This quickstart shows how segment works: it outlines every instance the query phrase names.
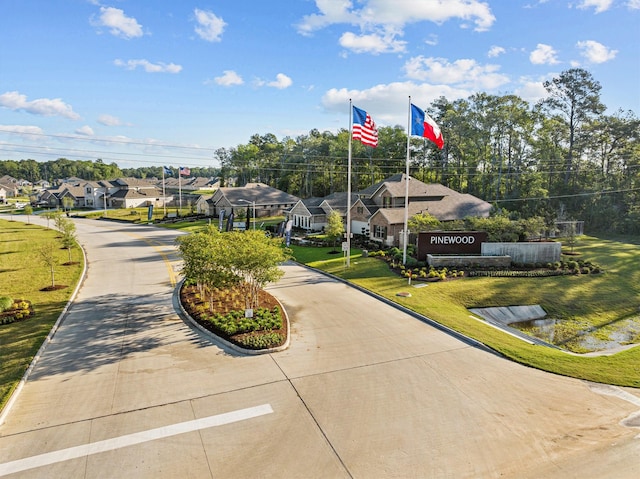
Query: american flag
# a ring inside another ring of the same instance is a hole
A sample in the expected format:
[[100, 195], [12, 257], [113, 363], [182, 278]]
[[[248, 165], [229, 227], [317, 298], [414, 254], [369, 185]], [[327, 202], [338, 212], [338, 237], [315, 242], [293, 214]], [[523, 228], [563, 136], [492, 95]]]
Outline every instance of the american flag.
[[180, 175], [189, 176], [190, 174], [190, 169], [187, 167], [180, 167], [179, 169], [179, 173]]
[[353, 105], [353, 122], [352, 137], [354, 140], [358, 140], [363, 144], [368, 145], [373, 147], [377, 147], [378, 141], [378, 132], [375, 123], [367, 112], [358, 108]]

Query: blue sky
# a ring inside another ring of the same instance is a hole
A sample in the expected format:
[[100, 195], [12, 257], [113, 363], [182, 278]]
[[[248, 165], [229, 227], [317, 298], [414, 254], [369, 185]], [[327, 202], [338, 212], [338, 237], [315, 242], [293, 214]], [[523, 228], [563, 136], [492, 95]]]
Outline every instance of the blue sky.
[[518, 95], [533, 103], [544, 96], [543, 82], [574, 66], [587, 69], [602, 86], [601, 97], [611, 114], [620, 108], [640, 113], [640, 0], [276, 0], [272, 1], [138, 0], [9, 0], [1, 3], [0, 27], [4, 37], [0, 49], [0, 159], [52, 161], [59, 157], [115, 162], [123, 168], [156, 165], [215, 166], [214, 150], [247, 143], [253, 134], [273, 133], [280, 139], [307, 133], [312, 129], [334, 131], [349, 127], [348, 101], [369, 112], [378, 125], [407, 125], [408, 96], [423, 109], [441, 95], [452, 101], [479, 92]]

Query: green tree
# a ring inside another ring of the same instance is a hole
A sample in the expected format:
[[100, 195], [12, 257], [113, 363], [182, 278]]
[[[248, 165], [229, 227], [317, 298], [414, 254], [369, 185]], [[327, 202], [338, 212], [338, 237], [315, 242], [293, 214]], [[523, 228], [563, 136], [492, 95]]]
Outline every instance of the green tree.
[[69, 260], [68, 259], [70, 265], [72, 263], [71, 250], [75, 246], [77, 240], [76, 235], [76, 227], [74, 222], [70, 219], [59, 216], [59, 221], [57, 222], [58, 228], [61, 233], [61, 242], [64, 248], [68, 250]]
[[240, 232], [238, 231], [219, 233], [216, 228], [210, 227], [204, 231], [177, 238], [179, 250], [183, 260], [183, 273], [186, 280], [197, 284], [202, 293], [209, 296], [210, 305], [214, 299], [211, 294], [214, 288], [226, 288], [239, 285], [245, 292], [246, 304], [247, 309], [259, 307], [259, 291], [268, 283], [278, 280], [283, 273], [278, 266], [290, 257], [290, 251], [282, 248], [281, 238], [267, 238], [262, 230]]
[[68, 211], [72, 209], [74, 205], [74, 199], [68, 196], [64, 196], [62, 199], [62, 205], [65, 211]]
[[28, 220], [28, 224], [30, 224], [30, 215], [33, 214], [33, 209], [31, 205], [29, 204], [28, 204], [24, 206], [23, 211], [25, 215], [27, 215]]
[[282, 242], [280, 238], [268, 238], [261, 230], [249, 230], [244, 232], [236, 231], [222, 234], [228, 245], [233, 245], [232, 251], [231, 260], [231, 266], [242, 279], [241, 285], [245, 291], [246, 309], [254, 309], [259, 307], [259, 292], [269, 283], [277, 281], [284, 273], [278, 266], [290, 257], [289, 251], [282, 248]]
[[327, 224], [324, 231], [327, 238], [332, 244], [335, 251], [335, 247], [338, 239], [341, 238], [345, 231], [344, 226], [341, 215], [337, 211], [333, 210], [327, 216]]
[[38, 252], [44, 264], [49, 268], [51, 276], [51, 289], [55, 288], [55, 268], [58, 264], [58, 258], [56, 252], [57, 248], [55, 243], [52, 241], [41, 245]]
[[577, 134], [582, 126], [591, 118], [602, 113], [606, 107], [600, 102], [600, 94], [601, 86], [588, 71], [580, 68], [573, 68], [563, 72], [557, 77], [549, 81], [545, 81], [543, 85], [549, 94], [548, 98], [542, 102], [550, 111], [560, 112], [569, 126], [568, 150], [565, 164], [564, 179], [566, 185], [574, 175], [574, 160]]
[[430, 231], [436, 230], [442, 228], [442, 223], [436, 218], [427, 212], [423, 212], [412, 216], [408, 221], [408, 229], [413, 232]]

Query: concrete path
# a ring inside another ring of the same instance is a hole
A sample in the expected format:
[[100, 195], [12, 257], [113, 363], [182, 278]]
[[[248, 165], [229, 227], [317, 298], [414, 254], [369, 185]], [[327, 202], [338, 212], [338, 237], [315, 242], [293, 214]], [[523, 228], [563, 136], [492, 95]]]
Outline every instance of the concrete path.
[[78, 219], [78, 233], [90, 259], [88, 275], [64, 322], [40, 359], [0, 429], [0, 476], [27, 478], [171, 477], [397, 478], [637, 478], [640, 474], [640, 394], [637, 390], [595, 385], [522, 367], [452, 337], [353, 288], [297, 265], [285, 265], [285, 277], [269, 289], [286, 307], [292, 323], [291, 348], [271, 355], [244, 357], [220, 347], [185, 323], [176, 313], [174, 291], [178, 261], [173, 244], [175, 233], [159, 229]]

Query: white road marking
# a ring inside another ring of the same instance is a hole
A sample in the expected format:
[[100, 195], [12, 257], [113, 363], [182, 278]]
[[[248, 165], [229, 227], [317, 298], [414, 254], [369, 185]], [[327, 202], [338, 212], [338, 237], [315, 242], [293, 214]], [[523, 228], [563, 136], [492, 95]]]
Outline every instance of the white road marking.
[[90, 455], [113, 450], [168, 437], [249, 419], [272, 413], [273, 409], [269, 403], [262, 405], [189, 421], [131, 434], [61, 450], [0, 464], [0, 476], [6, 475]]

